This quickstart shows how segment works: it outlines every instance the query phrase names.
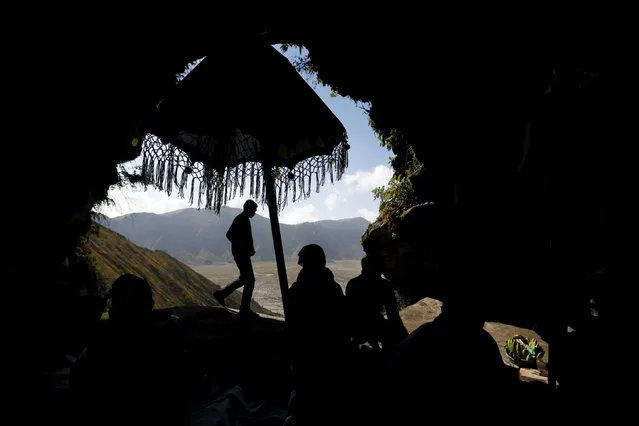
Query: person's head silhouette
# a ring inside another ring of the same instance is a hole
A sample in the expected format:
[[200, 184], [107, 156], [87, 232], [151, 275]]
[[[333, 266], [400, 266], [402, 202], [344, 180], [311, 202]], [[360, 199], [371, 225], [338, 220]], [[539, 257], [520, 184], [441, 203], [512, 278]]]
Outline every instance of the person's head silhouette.
[[377, 277], [381, 276], [382, 270], [381, 266], [381, 262], [377, 259], [370, 256], [366, 256], [361, 259], [362, 274], [373, 277]]
[[315, 244], [311, 244], [306, 246], [305, 246], [299, 251], [298, 256], [298, 263], [304, 270], [311, 271], [316, 271], [323, 270], [326, 266], [326, 258], [325, 254], [323, 250], [319, 245]]
[[124, 274], [115, 280], [110, 291], [111, 297], [111, 307], [109, 315], [111, 319], [118, 321], [134, 321], [147, 318], [153, 308], [154, 304], [152, 290], [148, 282], [143, 278], [130, 274]]
[[250, 218], [254, 217], [256, 213], [258, 206], [256, 202], [250, 199], [244, 203], [243, 208], [243, 212]]

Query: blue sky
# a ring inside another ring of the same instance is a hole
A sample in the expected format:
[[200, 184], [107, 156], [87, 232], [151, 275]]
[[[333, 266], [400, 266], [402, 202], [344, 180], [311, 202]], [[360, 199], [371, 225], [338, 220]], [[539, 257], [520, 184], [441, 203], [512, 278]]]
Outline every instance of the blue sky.
[[[392, 154], [382, 147], [368, 123], [368, 118], [364, 110], [349, 99], [340, 97], [331, 97], [329, 88], [311, 82], [312, 77], [307, 79], [311, 85], [325, 103], [341, 121], [347, 131], [351, 148], [349, 152], [349, 165], [341, 181], [336, 181], [333, 185], [329, 182], [317, 193], [313, 193], [308, 199], [289, 204], [280, 214], [280, 222], [291, 224], [327, 219], [338, 219], [356, 217], [362, 217], [372, 221], [377, 215], [379, 204], [372, 196], [371, 190], [378, 186], [385, 185], [393, 174], [387, 158]], [[165, 193], [149, 187], [146, 191], [141, 187], [114, 188], [108, 193], [115, 205], [102, 207], [99, 211], [110, 217], [136, 212], [148, 212], [161, 213], [189, 207], [188, 199], [180, 199], [175, 192], [169, 197]], [[232, 200], [226, 205], [233, 207], [240, 207], [249, 195], [245, 193], [245, 197]], [[300, 53], [297, 49], [290, 49], [286, 56], [290, 59]], [[268, 217], [266, 206], [262, 206], [257, 213]]]

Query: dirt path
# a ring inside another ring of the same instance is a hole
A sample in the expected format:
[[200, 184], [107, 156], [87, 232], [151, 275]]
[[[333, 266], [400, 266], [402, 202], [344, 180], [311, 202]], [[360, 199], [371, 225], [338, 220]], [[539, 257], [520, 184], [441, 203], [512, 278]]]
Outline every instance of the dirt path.
[[[276, 265], [274, 262], [254, 262], [253, 267], [256, 280], [256, 284], [253, 297], [255, 301], [265, 308], [277, 313], [282, 314], [281, 294]], [[215, 283], [222, 286], [236, 279], [238, 274], [237, 267], [233, 264], [223, 264], [219, 265], [212, 265], [190, 266], [196, 271]], [[328, 266], [334, 274], [336, 282], [345, 287], [349, 280], [359, 275], [361, 267], [359, 261], [355, 260], [345, 260], [339, 261], [329, 262]], [[295, 262], [287, 262], [287, 274], [290, 285], [294, 282], [301, 268]]]

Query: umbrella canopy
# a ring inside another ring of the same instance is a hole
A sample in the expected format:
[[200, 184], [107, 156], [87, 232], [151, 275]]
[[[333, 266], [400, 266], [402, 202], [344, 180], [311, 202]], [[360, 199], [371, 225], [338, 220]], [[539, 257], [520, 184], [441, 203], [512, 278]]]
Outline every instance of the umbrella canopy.
[[269, 44], [219, 45], [185, 77], [144, 122], [144, 129], [148, 134], [144, 142], [143, 175], [147, 181], [171, 193], [175, 187], [183, 197], [185, 187], [191, 182], [191, 202], [198, 193], [198, 204], [218, 211], [223, 204], [245, 190], [245, 184], [249, 185], [250, 195], [264, 201], [264, 167], [268, 167], [274, 180], [279, 208], [285, 205], [291, 191], [293, 201], [310, 195], [313, 185], [317, 191], [327, 177], [340, 179], [347, 164], [346, 132], [341, 123], [286, 59]]

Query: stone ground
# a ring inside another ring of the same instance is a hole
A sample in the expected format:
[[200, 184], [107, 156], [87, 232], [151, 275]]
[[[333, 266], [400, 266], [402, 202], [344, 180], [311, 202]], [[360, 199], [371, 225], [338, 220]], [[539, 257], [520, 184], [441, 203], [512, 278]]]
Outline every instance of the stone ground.
[[[433, 299], [426, 298], [417, 303], [406, 308], [399, 314], [410, 333], [424, 323], [432, 320], [439, 314], [441, 307], [441, 302]], [[503, 358], [505, 362], [510, 363], [504, 349], [504, 345], [507, 340], [517, 334], [520, 334], [528, 338], [535, 338], [543, 348], [548, 355], [548, 344], [544, 341], [534, 331], [496, 322], [487, 322], [484, 328], [489, 332], [496, 341], [500, 349]], [[541, 368], [544, 363], [539, 363]]]
[[[254, 262], [254, 269], [256, 280], [256, 287], [254, 295], [254, 299], [264, 307], [274, 312], [282, 314], [282, 308], [278, 277], [275, 263], [269, 262]], [[433, 299], [426, 298], [415, 304], [404, 309], [401, 313], [402, 320], [410, 333], [423, 323], [433, 320], [440, 312], [441, 302]], [[548, 345], [533, 331], [495, 322], [487, 322], [485, 328], [493, 337], [499, 346], [504, 360], [508, 362], [504, 349], [505, 341], [517, 334], [521, 334], [529, 338], [536, 338], [548, 354]], [[218, 284], [223, 285], [237, 278], [237, 267], [233, 264], [191, 266], [198, 272]], [[334, 273], [336, 281], [344, 287], [350, 279], [358, 275], [360, 271], [360, 262], [356, 260], [330, 262], [328, 266]], [[293, 283], [301, 268], [292, 262], [287, 262], [287, 271], [289, 284]]]

